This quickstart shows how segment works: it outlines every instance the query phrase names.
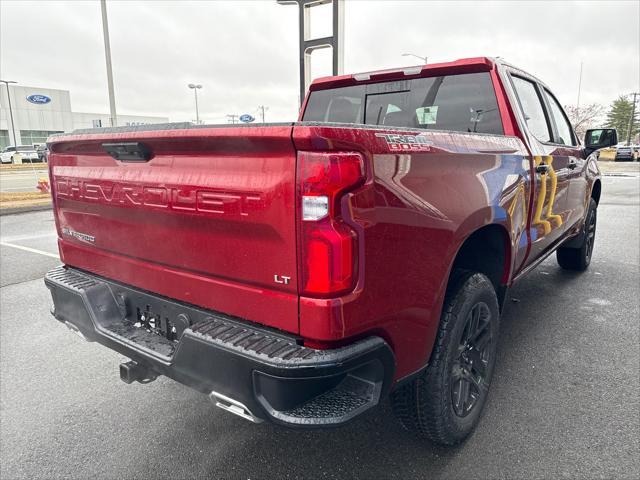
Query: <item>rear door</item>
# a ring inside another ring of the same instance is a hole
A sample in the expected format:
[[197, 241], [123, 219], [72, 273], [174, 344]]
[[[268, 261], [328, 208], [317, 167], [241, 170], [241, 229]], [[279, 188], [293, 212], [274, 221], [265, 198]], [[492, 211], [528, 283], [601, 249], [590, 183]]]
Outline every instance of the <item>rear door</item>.
[[530, 264], [555, 245], [562, 236], [569, 218], [568, 205], [569, 178], [570, 172], [568, 156], [555, 156], [558, 146], [554, 143], [554, 130], [548, 114], [542, 91], [536, 82], [524, 76], [512, 74], [511, 81], [526, 125], [534, 159], [534, 199], [532, 211], [531, 234], [531, 252], [525, 264]]
[[[56, 210], [60, 249], [64, 263], [172, 298], [287, 330], [298, 332], [295, 206], [295, 153], [291, 139], [291, 125], [255, 127], [189, 128], [149, 131], [124, 131], [54, 137], [50, 145], [50, 171]], [[143, 161], [114, 157], [107, 152], [119, 149], [148, 150], [149, 160]]]
[[553, 143], [557, 147], [550, 153], [554, 158], [554, 163], [559, 162], [567, 165], [568, 171], [569, 186], [566, 203], [567, 219], [566, 225], [567, 229], [573, 226], [584, 218], [588, 184], [585, 170], [586, 164], [582, 148], [578, 143], [577, 139], [568, 119], [559, 102], [547, 88], [543, 88], [544, 96], [553, 128]]

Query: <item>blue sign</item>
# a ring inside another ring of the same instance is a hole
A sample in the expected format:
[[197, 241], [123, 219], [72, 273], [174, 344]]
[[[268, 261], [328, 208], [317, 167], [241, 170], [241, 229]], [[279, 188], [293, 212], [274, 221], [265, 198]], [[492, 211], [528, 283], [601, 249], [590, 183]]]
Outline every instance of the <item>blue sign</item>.
[[248, 114], [242, 114], [244, 115], [240, 115], [239, 120], [244, 123], [250, 123], [254, 121], [255, 119], [254, 117]]
[[50, 102], [51, 102], [51, 98], [45, 95], [38, 94], [34, 94], [26, 97], [27, 101], [34, 104], [46, 104]]

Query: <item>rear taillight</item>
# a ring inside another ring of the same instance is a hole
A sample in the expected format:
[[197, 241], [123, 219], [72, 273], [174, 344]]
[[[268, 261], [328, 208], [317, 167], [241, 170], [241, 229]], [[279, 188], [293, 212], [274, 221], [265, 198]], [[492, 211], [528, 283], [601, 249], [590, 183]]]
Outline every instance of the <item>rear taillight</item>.
[[358, 153], [298, 152], [298, 173], [300, 220], [300, 270], [299, 274], [301, 293], [309, 296], [324, 297], [333, 296], [352, 289], [356, 280], [358, 252], [357, 244], [358, 234], [345, 220], [345, 213], [341, 208], [341, 200], [345, 193], [364, 183], [364, 164], [362, 156]]

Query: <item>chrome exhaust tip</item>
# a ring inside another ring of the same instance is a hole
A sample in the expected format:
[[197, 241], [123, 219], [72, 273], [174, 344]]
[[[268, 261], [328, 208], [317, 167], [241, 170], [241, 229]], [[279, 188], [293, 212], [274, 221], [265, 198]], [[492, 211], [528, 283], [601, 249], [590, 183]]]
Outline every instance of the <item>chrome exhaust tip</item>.
[[236, 415], [244, 419], [256, 424], [264, 422], [263, 420], [255, 416], [245, 405], [240, 402], [212, 390], [209, 397], [216, 406], [226, 411]]

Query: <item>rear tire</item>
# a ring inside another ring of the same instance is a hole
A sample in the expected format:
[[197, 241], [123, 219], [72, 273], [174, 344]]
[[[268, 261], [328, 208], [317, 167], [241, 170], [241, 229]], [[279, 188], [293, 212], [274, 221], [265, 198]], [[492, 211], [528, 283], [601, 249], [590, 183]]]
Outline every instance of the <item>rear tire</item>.
[[583, 239], [582, 243], [578, 246], [574, 247], [560, 247], [556, 252], [557, 262], [564, 270], [583, 271], [587, 269], [590, 263], [592, 256], [595, 239], [597, 220], [597, 204], [593, 198], [591, 198], [582, 233]]
[[462, 442], [471, 434], [478, 422], [486, 399], [494, 368], [499, 325], [499, 312], [497, 296], [491, 281], [481, 273], [459, 270], [453, 273], [445, 300], [439, 328], [429, 365], [419, 376], [394, 391], [392, 395], [392, 403], [395, 414], [406, 429], [437, 444], [454, 445]]

